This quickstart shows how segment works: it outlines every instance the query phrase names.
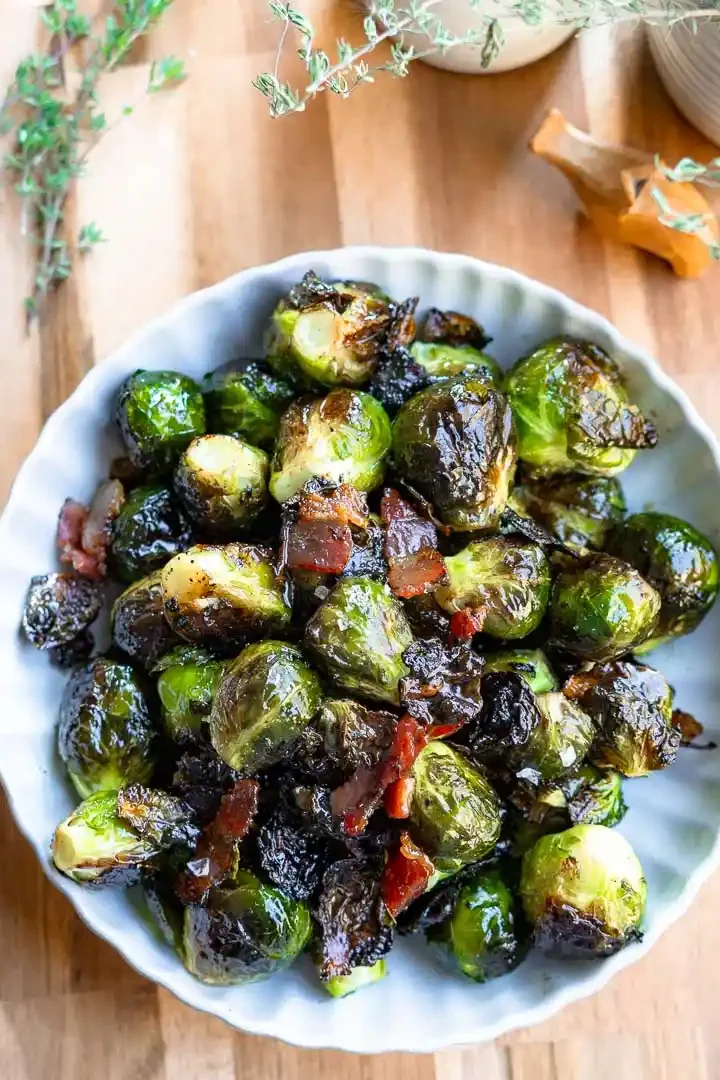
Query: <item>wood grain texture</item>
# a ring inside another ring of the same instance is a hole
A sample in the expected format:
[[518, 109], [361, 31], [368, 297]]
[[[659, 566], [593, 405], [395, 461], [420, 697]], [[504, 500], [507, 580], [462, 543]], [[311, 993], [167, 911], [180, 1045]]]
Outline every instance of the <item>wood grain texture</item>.
[[[658, 84], [639, 32], [594, 32], [527, 70], [486, 78], [460, 77], [419, 67], [406, 82], [381, 81], [346, 102], [321, 98], [303, 115], [272, 123], [249, 79], [272, 63], [274, 37], [262, 0], [177, 0], [164, 25], [134, 63], [105, 81], [102, 98], [110, 120], [129, 102], [136, 111], [101, 142], [70, 210], [74, 222], [96, 220], [109, 237], [52, 303], [42, 332], [25, 335], [19, 310], [31, 271], [11, 197], [0, 204], [0, 432], [0, 500], [45, 418], [82, 376], [137, 328], [181, 297], [244, 267], [299, 250], [354, 243], [414, 244], [465, 252], [506, 264], [557, 287], [610, 317], [628, 336], [647, 346], [690, 395], [704, 417], [718, 428], [717, 343], [720, 339], [720, 268], [698, 284], [677, 282], [660, 262], [600, 242], [578, 214], [574, 196], [562, 178], [526, 152], [526, 142], [551, 104], [593, 133], [661, 152], [670, 161], [687, 153], [708, 157], [713, 149], [682, 122]], [[617, 977], [604, 991], [539, 1027], [513, 1034], [495, 1044], [418, 1058], [389, 1055], [376, 1059], [296, 1050], [273, 1041], [243, 1036], [157, 990], [82, 926], [64, 898], [52, 891], [3, 802], [0, 812], [0, 1076], [13, 1080], [230, 1080], [528, 1080], [717, 1080], [720, 1076], [720, 969], [720, 877], [706, 886], [691, 911], [644, 960]], [[35, 0], [0, 0], [0, 82], [37, 40]], [[167, 51], [190, 57], [191, 78], [178, 91], [151, 99], [142, 98], [149, 62]], [[325, 23], [351, 36], [356, 15], [313, 0]]]

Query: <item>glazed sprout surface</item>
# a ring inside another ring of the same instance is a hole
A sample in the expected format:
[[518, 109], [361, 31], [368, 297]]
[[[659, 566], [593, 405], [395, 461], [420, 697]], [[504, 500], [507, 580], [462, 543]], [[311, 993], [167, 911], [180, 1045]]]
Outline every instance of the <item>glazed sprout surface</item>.
[[70, 671], [59, 707], [57, 744], [62, 770], [80, 802], [48, 838], [54, 867], [81, 888], [140, 886], [162, 939], [195, 978], [234, 993], [308, 955], [328, 999], [371, 990], [392, 968], [395, 935], [424, 932], [458, 976], [482, 983], [515, 969], [533, 947], [561, 954], [603, 957], [640, 939], [647, 892], [642, 866], [619, 831], [636, 780], [672, 764], [703, 726], [679, 707], [663, 672], [640, 662], [645, 651], [691, 633], [708, 614], [720, 586], [714, 544], [692, 524], [657, 509], [628, 514], [618, 474], [656, 443], [655, 430], [632, 401], [617, 363], [595, 344], [559, 338], [541, 343], [504, 375], [485, 350], [490, 339], [475, 318], [452, 310], [418, 310], [418, 297], [391, 298], [373, 283], [324, 280], [310, 270], [274, 306], [263, 359], [225, 364], [197, 383], [180, 371], [136, 371], [119, 386], [115, 412], [125, 452], [85, 505], [73, 495], [59, 509], [57, 552], [61, 569], [31, 579], [21, 620], [23, 641]]

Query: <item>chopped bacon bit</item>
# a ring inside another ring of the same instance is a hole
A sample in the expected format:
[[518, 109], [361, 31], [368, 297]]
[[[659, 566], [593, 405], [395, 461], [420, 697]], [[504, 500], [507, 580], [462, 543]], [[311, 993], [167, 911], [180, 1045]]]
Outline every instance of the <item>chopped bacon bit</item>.
[[367, 525], [368, 517], [367, 503], [364, 495], [348, 484], [341, 484], [329, 493], [304, 493], [301, 498], [298, 510], [298, 521], [319, 521], [342, 525], [354, 525], [362, 529]]
[[406, 831], [401, 834], [400, 846], [390, 857], [384, 868], [381, 878], [381, 893], [388, 912], [394, 919], [425, 891], [428, 882], [434, 872], [434, 865], [424, 852], [414, 843]]
[[289, 569], [293, 569], [338, 574], [344, 569], [351, 555], [353, 543], [351, 529], [346, 525], [338, 525], [318, 520], [298, 520], [290, 530], [286, 552], [286, 564]]
[[691, 714], [679, 709], [674, 709], [672, 715], [672, 722], [675, 727], [679, 729], [684, 743], [689, 743], [694, 739], [703, 733], [703, 725]]
[[568, 698], [573, 700], [577, 700], [581, 699], [596, 686], [599, 680], [599, 676], [592, 671], [582, 672], [582, 671], [574, 674], [567, 679], [562, 689], [563, 694]]
[[428, 741], [432, 741], [445, 738], [455, 733], [463, 727], [468, 722], [466, 717], [463, 717], [457, 721], [450, 723], [432, 725], [428, 731]]
[[256, 814], [258, 805], [259, 785], [256, 780], [241, 779], [223, 796], [217, 815], [206, 827], [186, 868], [177, 878], [175, 891], [183, 903], [203, 903], [211, 887], [222, 882], [232, 870], [239, 842], [245, 837]]
[[436, 527], [433, 523], [420, 515], [410, 502], [402, 498], [395, 489], [388, 488], [384, 491], [381, 502], [381, 516], [386, 527], [384, 552], [390, 567], [388, 583], [394, 594], [404, 599], [425, 594], [446, 577], [444, 559], [437, 549], [438, 540]]
[[70, 563], [79, 575], [98, 580], [107, 575], [107, 550], [110, 544], [112, 524], [124, 502], [124, 489], [119, 480], [108, 480], [99, 486], [88, 509], [83, 505], [67, 498], [62, 506], [58, 522], [56, 538], [61, 563]]
[[466, 608], [452, 614], [450, 620], [450, 633], [453, 638], [460, 641], [471, 639], [475, 634], [481, 632], [485, 621], [486, 614], [484, 609], [476, 609]]
[[407, 599], [416, 596], [423, 595], [445, 578], [446, 574], [444, 559], [438, 551], [425, 549], [411, 556], [391, 559], [388, 580], [389, 587], [396, 596]]
[[355, 836], [363, 832], [371, 815], [382, 801], [386, 790], [394, 781], [406, 776], [410, 771], [418, 754], [427, 742], [427, 730], [408, 714], [404, 714], [397, 723], [391, 744], [384, 758], [375, 767], [358, 769], [349, 780], [331, 793], [331, 808], [334, 815], [342, 818], [344, 831], [349, 835]]
[[411, 775], [393, 781], [385, 791], [384, 800], [384, 809], [388, 816], [394, 819], [407, 819], [410, 815], [410, 808], [415, 787], [415, 779]]

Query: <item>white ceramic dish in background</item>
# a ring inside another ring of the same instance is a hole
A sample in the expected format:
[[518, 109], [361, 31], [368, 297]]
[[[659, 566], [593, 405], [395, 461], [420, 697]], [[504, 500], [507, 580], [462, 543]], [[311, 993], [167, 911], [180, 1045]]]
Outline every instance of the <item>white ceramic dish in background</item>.
[[[121, 379], [137, 368], [176, 368], [195, 377], [238, 355], [258, 355], [263, 327], [276, 299], [311, 266], [324, 277], [374, 280], [397, 298], [418, 294], [422, 304], [462, 310], [481, 320], [495, 339], [490, 349], [505, 366], [550, 334], [565, 333], [591, 338], [619, 357], [635, 398], [656, 421], [661, 438], [657, 451], [641, 453], [623, 479], [632, 510], [652, 504], [691, 519], [720, 546], [720, 460], [716, 443], [683, 394], [650, 358], [629, 344], [605, 319], [557, 292], [512, 271], [467, 257], [412, 249], [353, 248], [297, 255], [238, 275], [192, 296], [149, 326], [89, 375], [50, 420], [19, 473], [0, 527], [0, 769], [14, 815], [50, 877], [94, 931], [113, 944], [133, 966], [189, 1003], [249, 1032], [272, 1035], [296, 1044], [370, 1052], [395, 1050], [430, 1051], [454, 1044], [479, 1042], [540, 1020], [603, 986], [613, 974], [637, 960], [687, 908], [699, 887], [719, 862], [720, 754], [682, 751], [671, 770], [625, 784], [630, 811], [620, 827], [641, 857], [650, 886], [645, 940], [602, 962], [559, 963], [534, 954], [511, 975], [482, 986], [437, 969], [424, 943], [399, 941], [389, 958], [389, 977], [377, 986], [340, 1001], [331, 1000], [316, 983], [308, 961], [266, 982], [243, 988], [209, 988], [193, 979], [140, 915], [131, 893], [86, 891], [59, 875], [49, 863], [48, 844], [55, 825], [75, 803], [55, 756], [54, 726], [64, 678], [43, 656], [21, 641], [17, 629], [28, 578], [56, 566], [53, 540], [58, 510], [65, 495], [87, 500], [119, 447], [110, 420], [114, 395]], [[720, 665], [720, 605], [694, 635], [653, 656], [677, 690], [678, 702], [704, 722], [708, 735], [720, 742]]]
[[[672, 27], [648, 24], [647, 29], [650, 50], [659, 74], [668, 93], [688, 121], [713, 142], [720, 145], [720, 22], [716, 19], [712, 20], [698, 19], [675, 23]], [[685, 0], [685, 6], [696, 6]]]

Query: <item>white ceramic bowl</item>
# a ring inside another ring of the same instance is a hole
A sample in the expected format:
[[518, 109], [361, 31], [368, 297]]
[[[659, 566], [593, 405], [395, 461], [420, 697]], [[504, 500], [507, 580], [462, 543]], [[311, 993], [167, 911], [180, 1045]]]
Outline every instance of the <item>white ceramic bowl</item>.
[[[661, 443], [655, 451], [640, 454], [623, 479], [632, 510], [655, 505], [689, 518], [720, 545], [720, 461], [715, 440], [684, 396], [654, 361], [623, 339], [606, 320], [555, 291], [514, 272], [467, 257], [413, 249], [353, 248], [299, 255], [241, 274], [185, 300], [167, 316], [156, 320], [85, 378], [69, 400], [51, 417], [17, 479], [0, 527], [0, 769], [15, 817], [52, 881], [65, 893], [89, 927], [114, 945], [134, 967], [190, 1004], [249, 1032], [272, 1035], [296, 1044], [370, 1052], [396, 1050], [431, 1051], [454, 1044], [478, 1042], [538, 1021], [601, 987], [616, 972], [638, 959], [686, 908], [717, 862], [720, 821], [720, 754], [681, 751], [675, 766], [663, 773], [625, 784], [630, 811], [620, 827], [642, 860], [650, 886], [645, 940], [602, 962], [559, 963], [534, 954], [509, 976], [481, 986], [437, 969], [425, 944], [400, 940], [389, 957], [389, 976], [380, 984], [341, 1001], [332, 1001], [316, 983], [308, 961], [266, 982], [243, 988], [210, 988], [193, 979], [140, 916], [132, 893], [85, 891], [57, 873], [50, 864], [48, 847], [53, 828], [75, 802], [56, 759], [54, 729], [64, 678], [42, 655], [21, 641], [17, 630], [28, 578], [55, 567], [53, 540], [58, 511], [64, 496], [88, 499], [119, 446], [110, 420], [114, 395], [121, 379], [137, 368], [176, 368], [196, 377], [238, 355], [258, 355], [263, 327], [277, 297], [311, 267], [325, 277], [375, 280], [397, 298], [418, 294], [422, 304], [459, 309], [478, 318], [495, 338], [491, 350], [505, 366], [550, 334], [565, 333], [591, 338], [615, 354], [626, 372], [634, 398], [657, 421]], [[677, 701], [704, 722], [708, 734], [720, 742], [720, 604], [695, 634], [654, 656], [677, 690]]]

